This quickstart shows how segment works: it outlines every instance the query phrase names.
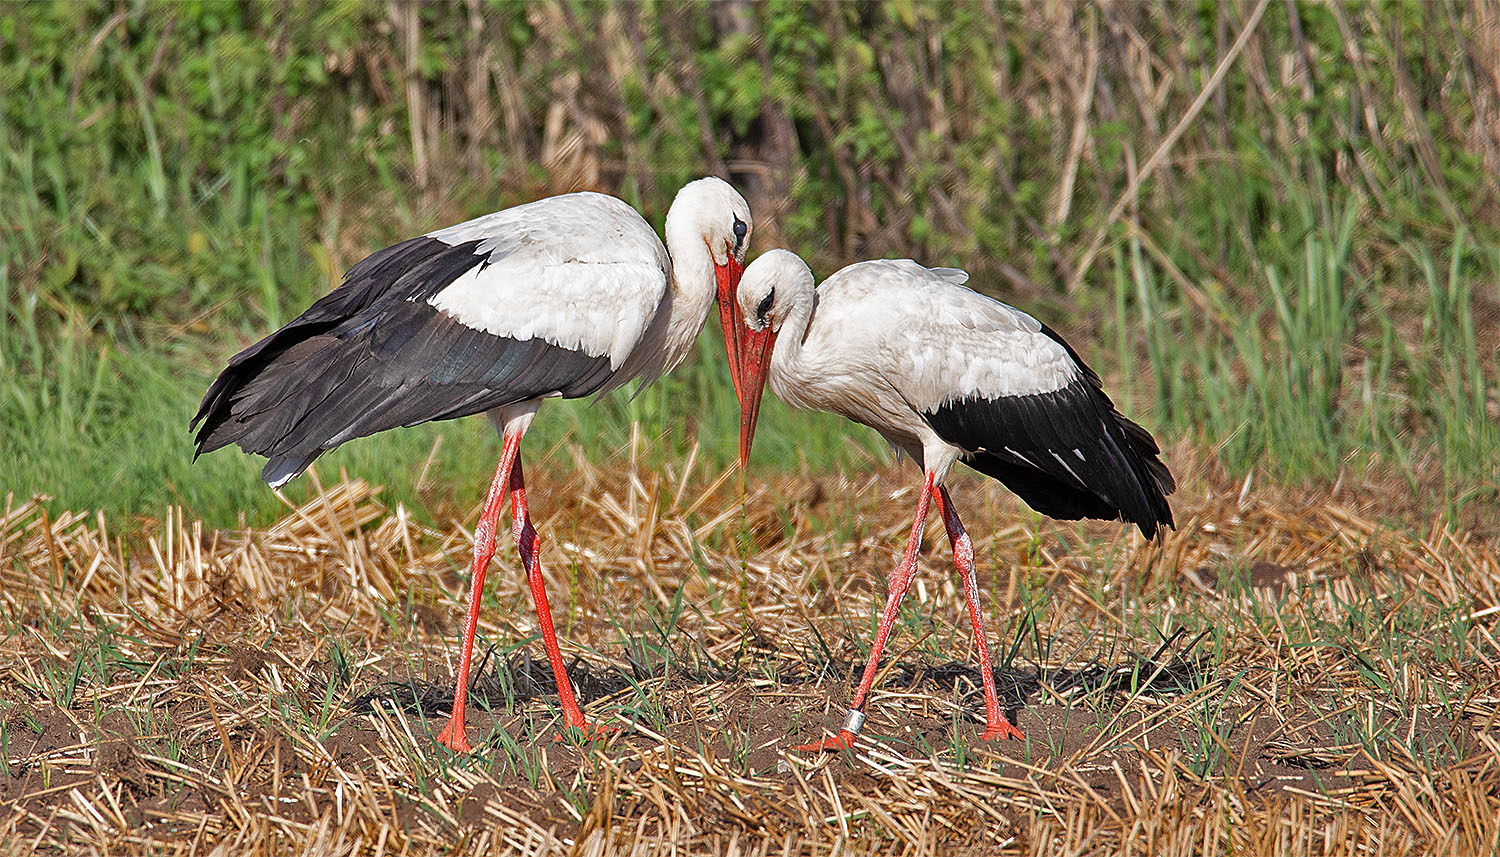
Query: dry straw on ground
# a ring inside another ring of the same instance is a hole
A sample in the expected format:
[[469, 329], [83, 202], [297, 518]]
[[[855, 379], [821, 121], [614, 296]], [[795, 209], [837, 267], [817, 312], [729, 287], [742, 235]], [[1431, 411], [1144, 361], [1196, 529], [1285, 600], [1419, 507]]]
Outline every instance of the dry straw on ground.
[[223, 854], [646, 853], [799, 854], [1487, 854], [1500, 848], [1500, 744], [1495, 733], [1500, 564], [1493, 545], [1429, 521], [1410, 533], [1377, 525], [1342, 497], [1274, 495], [1191, 472], [1176, 505], [1179, 530], [1155, 547], [1113, 525], [1044, 523], [986, 483], [960, 483], [978, 546], [992, 629], [1010, 660], [1001, 677], [1028, 742], [975, 747], [980, 707], [964, 614], [941, 536], [931, 537], [914, 604], [904, 617], [858, 753], [813, 760], [784, 749], [837, 724], [888, 568], [903, 540], [912, 480], [908, 470], [770, 484], [684, 470], [645, 476], [631, 461], [614, 474], [582, 468], [569, 480], [535, 480], [548, 581], [591, 716], [626, 727], [602, 748], [550, 741], [557, 722], [543, 665], [526, 653], [533, 615], [511, 552], [502, 551], [482, 626], [495, 646], [476, 685], [475, 757], [454, 758], [431, 739], [446, 704], [469, 536], [460, 523], [425, 528], [359, 480], [338, 482], [264, 532], [209, 532], [176, 509], [129, 530], [10, 497], [0, 518], [0, 752], [0, 853]]

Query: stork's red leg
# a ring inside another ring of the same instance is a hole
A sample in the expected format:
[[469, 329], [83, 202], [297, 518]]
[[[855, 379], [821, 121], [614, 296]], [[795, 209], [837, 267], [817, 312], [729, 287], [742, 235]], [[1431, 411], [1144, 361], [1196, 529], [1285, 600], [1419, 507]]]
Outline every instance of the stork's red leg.
[[900, 605], [915, 575], [917, 555], [924, 529], [934, 482], [934, 474], [927, 472], [919, 499], [911, 532], [903, 559], [891, 572], [888, 579], [888, 597], [861, 681], [855, 692], [845, 724], [836, 736], [808, 744], [793, 746], [794, 750], [813, 752], [828, 750], [851, 749], [856, 736], [865, 719], [863, 709], [877, 672], [879, 658], [888, 639]]
[[513, 517], [512, 535], [515, 539], [522, 564], [526, 568], [529, 585], [533, 596], [544, 646], [553, 671], [566, 726], [582, 730], [590, 738], [602, 737], [616, 731], [607, 727], [591, 725], [586, 721], [578, 704], [562, 658], [552, 620], [540, 563], [539, 540], [530, 520], [526, 499], [522, 464], [518, 454], [511, 476], [511, 493]]
[[1000, 707], [994, 680], [979, 599], [972, 541], [961, 522], [946, 487], [939, 485], [932, 492], [932, 497], [943, 520], [952, 546], [954, 561], [962, 580], [970, 614], [979, 661], [986, 706], [986, 728], [979, 740], [1000, 738], [1023, 739], [1023, 735], [1004, 715]]
[[511, 482], [512, 465], [518, 465], [519, 433], [505, 436], [502, 455], [475, 530], [473, 564], [470, 596], [464, 631], [452, 712], [450, 719], [438, 736], [438, 741], [458, 752], [469, 752], [472, 748], [466, 738], [464, 716], [469, 672], [486, 570], [495, 549], [496, 528], [507, 485]]

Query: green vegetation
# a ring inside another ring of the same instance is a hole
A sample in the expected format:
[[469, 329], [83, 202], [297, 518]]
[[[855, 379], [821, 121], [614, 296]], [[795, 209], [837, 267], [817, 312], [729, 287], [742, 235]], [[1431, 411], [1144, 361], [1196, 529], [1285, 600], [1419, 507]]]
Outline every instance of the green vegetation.
[[[225, 452], [192, 465], [186, 424], [206, 383], [230, 354], [292, 317], [366, 253], [411, 234], [549, 193], [587, 186], [616, 191], [658, 223], [681, 182], [710, 171], [730, 175], [759, 213], [754, 251], [782, 244], [806, 254], [821, 275], [863, 256], [906, 256], [970, 269], [975, 283], [1066, 330], [1136, 417], [1162, 434], [1211, 444], [1230, 473], [1320, 482], [1344, 472], [1394, 474], [1453, 509], [1493, 503], [1500, 480], [1496, 341], [1500, 339], [1500, 92], [1485, 60], [1493, 12], [1414, 3], [1375, 8], [1256, 6], [933, 6], [896, 1], [855, 5], [604, 6], [582, 2], [430, 4], [3, 4], [0, 15], [0, 381], [0, 490], [54, 495], [55, 506], [143, 514], [182, 502], [217, 524], [273, 519], [281, 504], [255, 480], [259, 463]], [[683, 456], [698, 440], [702, 466], [723, 465], [734, 455], [735, 412], [717, 344], [706, 336], [691, 364], [640, 397], [549, 407], [530, 450], [559, 467], [625, 455], [635, 421], [654, 461]], [[498, 449], [488, 426], [474, 419], [350, 443], [319, 465], [328, 476], [345, 467], [427, 513], [473, 506]], [[870, 433], [767, 404], [756, 458], [779, 469], [839, 467], [882, 453]], [[1179, 135], [1172, 133], [1223, 64], [1227, 70]]]

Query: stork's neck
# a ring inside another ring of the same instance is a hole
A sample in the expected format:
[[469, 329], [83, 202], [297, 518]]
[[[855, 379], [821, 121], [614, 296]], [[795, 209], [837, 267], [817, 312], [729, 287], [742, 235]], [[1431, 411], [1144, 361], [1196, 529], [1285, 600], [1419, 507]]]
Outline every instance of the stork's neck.
[[813, 314], [816, 308], [816, 291], [811, 287], [804, 287], [784, 282], [781, 288], [793, 290], [785, 299], [788, 310], [777, 337], [771, 361], [769, 377], [773, 390], [781, 399], [796, 398], [796, 388], [802, 383], [804, 347]]
[[714, 261], [699, 229], [674, 216], [678, 212], [675, 207], [668, 215], [665, 229], [666, 243], [672, 267], [668, 291], [663, 307], [667, 314], [662, 351], [662, 372], [672, 370], [687, 357], [703, 325], [714, 299], [716, 288]]

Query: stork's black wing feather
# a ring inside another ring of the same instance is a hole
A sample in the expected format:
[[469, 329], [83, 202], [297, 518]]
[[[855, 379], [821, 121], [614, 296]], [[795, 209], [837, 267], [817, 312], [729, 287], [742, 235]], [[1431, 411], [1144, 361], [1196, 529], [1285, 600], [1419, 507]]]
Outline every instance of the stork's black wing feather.
[[1148, 538], [1174, 523], [1166, 496], [1176, 488], [1173, 478], [1159, 457], [1159, 448], [1147, 430], [1120, 415], [1104, 392], [1099, 379], [1055, 332], [1043, 325], [1043, 332], [1064, 346], [1082, 372], [1073, 382], [1058, 390], [1039, 394], [967, 399], [949, 402], [923, 417], [940, 437], [966, 450], [965, 463], [1005, 484], [1038, 512], [1062, 519], [1122, 519], [1136, 524]]
[[482, 261], [474, 252], [477, 242], [450, 246], [432, 238], [417, 238], [380, 251], [351, 268], [344, 284], [317, 302], [295, 320], [236, 355], [210, 387], [194, 420], [198, 455], [234, 443], [246, 451], [268, 457], [262, 478], [276, 485], [301, 472], [318, 456], [346, 441], [391, 428], [471, 415], [541, 396], [579, 397], [598, 391], [613, 374], [608, 356], [593, 356], [536, 339], [520, 340], [470, 328], [431, 306], [426, 300]]

